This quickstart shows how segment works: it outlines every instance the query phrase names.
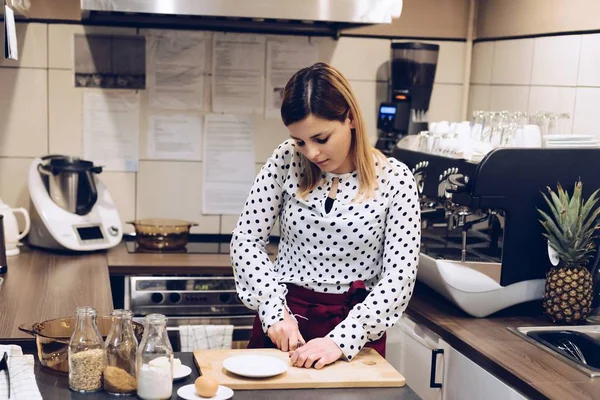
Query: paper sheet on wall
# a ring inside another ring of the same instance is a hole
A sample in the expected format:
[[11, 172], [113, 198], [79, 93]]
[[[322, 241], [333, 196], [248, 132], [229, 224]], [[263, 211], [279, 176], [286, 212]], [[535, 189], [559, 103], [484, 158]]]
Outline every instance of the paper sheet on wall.
[[255, 177], [254, 130], [254, 119], [250, 116], [210, 114], [205, 117], [203, 166], [203, 214], [227, 214], [240, 215]]
[[194, 116], [181, 114], [179, 115], [150, 115], [148, 122], [148, 145], [147, 149], [149, 158], [160, 159], [187, 160], [200, 161], [201, 155], [202, 118], [199, 116]]
[[280, 110], [283, 97], [283, 91], [288, 80], [292, 77], [294, 73], [303, 68], [311, 65], [318, 61], [318, 46], [311, 44], [306, 39], [302, 40], [296, 39], [290, 39], [286, 40], [267, 40], [267, 71], [265, 95], [266, 100], [265, 113], [265, 118], [280, 118]]
[[158, 109], [204, 111], [204, 78], [207, 73], [206, 62], [208, 38], [204, 32], [170, 31], [162, 31], [150, 31], [147, 36], [147, 88], [149, 92], [149, 104], [151, 108]]
[[265, 36], [224, 33], [215, 33], [213, 40], [212, 100], [212, 112], [253, 113], [262, 113], [264, 100], [265, 44]]
[[139, 96], [136, 92], [124, 91], [117, 91], [111, 92], [105, 91], [104, 93], [92, 92], [84, 92], [83, 107], [83, 136], [84, 158], [92, 161], [96, 164], [104, 166], [106, 171], [137, 171], [138, 161], [139, 115]]

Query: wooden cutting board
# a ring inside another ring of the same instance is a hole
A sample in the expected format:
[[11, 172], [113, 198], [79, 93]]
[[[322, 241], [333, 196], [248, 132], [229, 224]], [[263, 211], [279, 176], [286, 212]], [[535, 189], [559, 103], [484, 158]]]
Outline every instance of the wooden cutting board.
[[289, 354], [276, 349], [231, 349], [197, 350], [193, 352], [195, 362], [199, 369], [201, 374], [215, 378], [219, 384], [227, 386], [233, 389], [275, 389], [365, 387], [401, 387], [405, 385], [405, 378], [374, 350], [369, 348], [364, 348], [351, 362], [339, 361], [320, 370], [300, 368], [289, 366], [288, 371], [275, 377], [263, 378], [245, 378], [226, 371], [222, 366], [224, 360], [230, 357], [250, 354], [276, 357], [289, 364]]

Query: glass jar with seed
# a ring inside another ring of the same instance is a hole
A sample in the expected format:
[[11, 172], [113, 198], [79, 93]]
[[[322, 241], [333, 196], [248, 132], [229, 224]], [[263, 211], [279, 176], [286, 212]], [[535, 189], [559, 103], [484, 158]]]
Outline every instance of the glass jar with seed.
[[105, 344], [107, 360], [106, 367], [104, 371], [104, 390], [109, 393], [115, 395], [126, 395], [135, 393], [137, 387], [136, 374], [136, 355], [138, 343], [134, 333], [132, 321], [133, 315], [131, 311], [125, 310], [114, 310], [111, 315], [112, 322], [110, 331], [106, 339]]
[[90, 307], [81, 307], [76, 310], [76, 320], [73, 334], [70, 339], [68, 352], [69, 366], [69, 386], [72, 390], [85, 393], [90, 392], [94, 392], [102, 388], [102, 376], [106, 364], [106, 360], [103, 340], [98, 330], [97, 323], [97, 313], [95, 309]]

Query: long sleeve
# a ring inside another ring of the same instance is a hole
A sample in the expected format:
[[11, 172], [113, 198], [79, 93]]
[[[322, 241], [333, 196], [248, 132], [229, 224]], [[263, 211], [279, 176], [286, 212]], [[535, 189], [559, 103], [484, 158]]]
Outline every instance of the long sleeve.
[[290, 158], [290, 144], [284, 143], [278, 147], [263, 167], [256, 178], [236, 227], [233, 232], [230, 247], [231, 260], [238, 294], [242, 302], [251, 309], [258, 311], [265, 333], [270, 326], [279, 321], [283, 320], [283, 311], [287, 290], [285, 286], [278, 283], [277, 274], [273, 265], [269, 258], [265, 247], [268, 242], [269, 236], [282, 208], [284, 194], [282, 189], [289, 166], [285, 160]]
[[347, 360], [351, 360], [367, 342], [379, 339], [385, 331], [396, 323], [406, 308], [412, 294], [416, 277], [419, 253], [420, 237], [420, 211], [414, 178], [406, 166], [394, 160], [387, 171], [388, 180], [386, 189], [390, 195], [391, 200], [385, 221], [381, 274], [379, 280], [364, 301], [353, 308], [346, 319], [333, 329], [329, 335], [341, 349]]

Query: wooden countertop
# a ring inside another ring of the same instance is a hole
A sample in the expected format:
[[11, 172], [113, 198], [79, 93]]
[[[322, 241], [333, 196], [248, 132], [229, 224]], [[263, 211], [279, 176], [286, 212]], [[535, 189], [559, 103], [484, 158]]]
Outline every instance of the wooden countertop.
[[[123, 241], [115, 247], [110, 249], [107, 256], [109, 269], [110, 274], [141, 274], [148, 273], [161, 274], [165, 273], [186, 274], [202, 273], [213, 274], [231, 274], [232, 270], [229, 254], [172, 254], [164, 253], [160, 254], [152, 253], [129, 253], [126, 248], [125, 243]], [[277, 250], [277, 244], [267, 244], [268, 251], [273, 254], [270, 258], [273, 260]]]
[[112, 310], [112, 299], [108, 269], [106, 267], [106, 252], [78, 255], [51, 253], [22, 247], [19, 256], [8, 257], [8, 271], [4, 276], [4, 281], [0, 286], [0, 338], [30, 338], [30, 336], [18, 330], [19, 324], [40, 322], [50, 319], [74, 315], [76, 308], [82, 306], [93, 306], [100, 315], [109, 315]]
[[407, 314], [439, 335], [454, 348], [491, 373], [531, 398], [568, 399], [600, 399], [600, 378], [591, 378], [509, 331], [506, 327], [535, 326], [552, 325], [540, 313], [536, 316], [519, 315], [519, 311], [513, 311], [486, 318], [474, 318], [467, 315], [442, 297], [421, 283], [417, 283], [414, 293], [407, 310]]

